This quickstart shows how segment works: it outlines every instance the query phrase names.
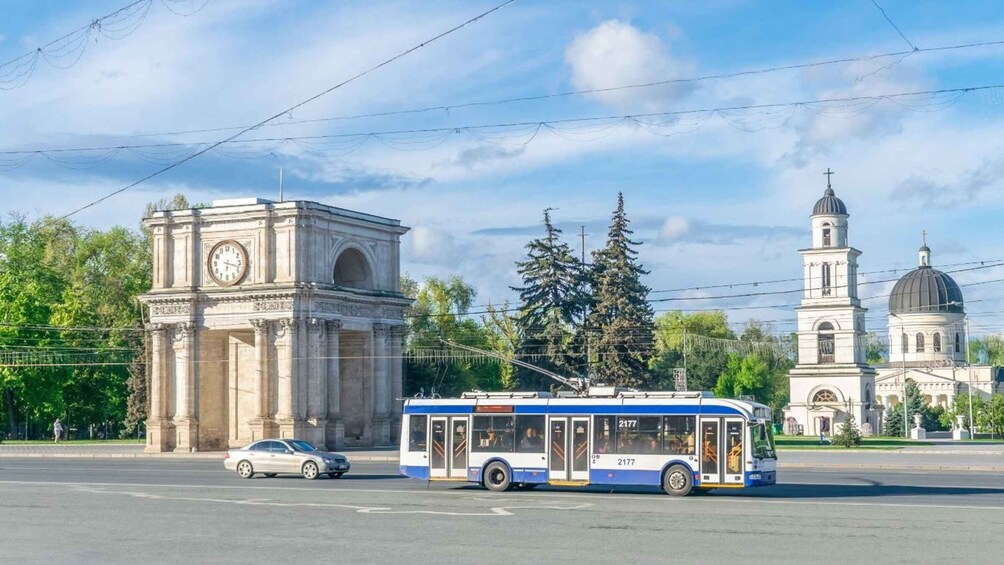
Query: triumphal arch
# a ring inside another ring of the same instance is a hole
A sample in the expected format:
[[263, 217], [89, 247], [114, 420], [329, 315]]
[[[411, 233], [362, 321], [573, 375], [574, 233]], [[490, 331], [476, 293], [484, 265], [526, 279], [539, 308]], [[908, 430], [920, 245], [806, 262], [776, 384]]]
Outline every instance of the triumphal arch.
[[155, 212], [143, 222], [153, 235], [153, 286], [141, 299], [149, 308], [150, 363], [147, 452], [225, 449], [265, 437], [298, 437], [329, 448], [391, 444], [398, 434], [402, 389], [402, 350], [404, 309], [411, 303], [400, 292], [400, 236], [408, 231], [399, 221], [305, 201], [272, 202], [260, 199], [218, 200], [209, 208]]

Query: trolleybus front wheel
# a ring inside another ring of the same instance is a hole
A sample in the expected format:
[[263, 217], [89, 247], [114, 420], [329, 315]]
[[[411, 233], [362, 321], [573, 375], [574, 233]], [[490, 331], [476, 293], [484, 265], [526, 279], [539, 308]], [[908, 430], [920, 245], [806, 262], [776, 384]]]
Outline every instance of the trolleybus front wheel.
[[692, 471], [684, 466], [680, 465], [674, 465], [667, 470], [664, 475], [662, 485], [665, 492], [670, 495], [677, 496], [685, 496], [689, 494], [693, 487]]
[[509, 468], [503, 463], [497, 461], [488, 465], [484, 473], [484, 483], [487, 489], [496, 492], [502, 492], [508, 490], [511, 486], [511, 478]]

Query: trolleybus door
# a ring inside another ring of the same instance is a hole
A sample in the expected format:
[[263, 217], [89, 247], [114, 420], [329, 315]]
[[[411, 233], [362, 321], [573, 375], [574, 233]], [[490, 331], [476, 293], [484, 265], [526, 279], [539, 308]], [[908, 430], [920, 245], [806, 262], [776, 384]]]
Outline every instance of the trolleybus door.
[[431, 440], [429, 444], [430, 478], [467, 478], [468, 448], [468, 439], [469, 433], [467, 417], [432, 417], [431, 422]]
[[702, 417], [700, 425], [701, 440], [700, 445], [700, 474], [702, 483], [721, 484], [721, 442], [721, 418], [708, 418]]
[[451, 434], [450, 449], [452, 454], [450, 464], [450, 471], [449, 476], [452, 478], [467, 478], [468, 456], [468, 442], [469, 434], [468, 421], [467, 417], [450, 417]]
[[722, 462], [724, 469], [724, 473], [722, 477], [722, 483], [744, 485], [745, 445], [745, 421], [738, 418], [725, 418], [725, 432], [723, 436]]
[[448, 418], [444, 417], [433, 417], [431, 420], [431, 429], [429, 445], [430, 453], [429, 457], [430, 473], [430, 478], [445, 478], [449, 476], [449, 456], [451, 452], [447, 444], [448, 442], [447, 430], [448, 426]]
[[550, 417], [548, 427], [548, 459], [549, 481], [554, 482], [570, 481], [585, 482], [589, 480], [589, 418]]

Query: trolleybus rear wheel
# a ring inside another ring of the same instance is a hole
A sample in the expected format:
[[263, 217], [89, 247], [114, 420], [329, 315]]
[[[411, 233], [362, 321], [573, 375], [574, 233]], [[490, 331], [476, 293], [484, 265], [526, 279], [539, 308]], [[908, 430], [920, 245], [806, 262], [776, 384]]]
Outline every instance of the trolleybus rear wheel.
[[687, 468], [681, 465], [674, 465], [665, 472], [662, 485], [665, 492], [670, 495], [677, 496], [685, 496], [690, 493], [693, 487], [693, 483], [692, 472]]
[[502, 492], [508, 490], [511, 486], [511, 479], [510, 472], [507, 466], [500, 462], [496, 461], [488, 465], [484, 473], [484, 483], [487, 489], [497, 492]]

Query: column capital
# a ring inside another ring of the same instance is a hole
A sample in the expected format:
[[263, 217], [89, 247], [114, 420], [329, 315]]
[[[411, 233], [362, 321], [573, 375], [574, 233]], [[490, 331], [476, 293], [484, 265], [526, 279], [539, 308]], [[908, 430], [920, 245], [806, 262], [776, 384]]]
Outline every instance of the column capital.
[[326, 320], [325, 323], [329, 332], [332, 331], [337, 331], [341, 329], [344, 325], [343, 320]]
[[173, 325], [173, 335], [174, 341], [178, 342], [193, 338], [198, 326], [192, 322], [182, 322]]
[[145, 326], [146, 331], [152, 334], [161, 333], [165, 332], [167, 328], [165, 324], [159, 323], [146, 323]]
[[299, 325], [300, 320], [297, 318], [286, 318], [277, 320], [277, 326], [276, 337], [284, 337], [291, 332], [295, 333]]
[[309, 332], [314, 333], [323, 333], [326, 325], [322, 319], [316, 318], [307, 318], [307, 328]]
[[403, 338], [407, 334], [407, 330], [406, 326], [402, 325], [391, 325], [390, 328], [390, 336], [396, 339]]
[[389, 324], [381, 323], [373, 323], [372, 327], [374, 334], [378, 337], [386, 337], [390, 331], [391, 326]]
[[266, 319], [258, 318], [250, 319], [249, 321], [257, 333], [258, 332], [263, 333], [268, 331], [270, 321]]

